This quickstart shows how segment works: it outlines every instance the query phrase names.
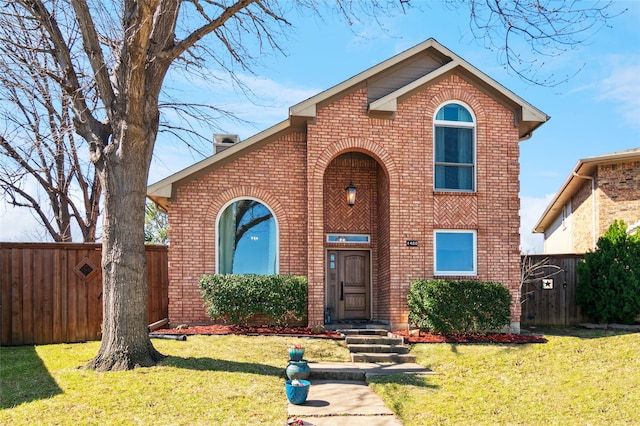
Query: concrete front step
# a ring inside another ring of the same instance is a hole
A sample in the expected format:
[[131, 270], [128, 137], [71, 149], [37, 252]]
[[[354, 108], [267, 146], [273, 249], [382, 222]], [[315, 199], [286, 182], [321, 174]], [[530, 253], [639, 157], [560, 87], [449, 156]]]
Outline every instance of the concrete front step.
[[370, 330], [352, 330], [350, 333], [346, 334], [345, 341], [351, 353], [352, 362], [363, 363], [415, 363], [415, 357], [408, 354], [409, 350], [404, 344], [403, 338], [390, 335], [386, 330]]
[[402, 338], [384, 336], [374, 335], [369, 336], [363, 335], [349, 335], [345, 337], [345, 341], [347, 345], [356, 345], [360, 344], [371, 345], [401, 345], [404, 343]]
[[382, 363], [395, 363], [399, 364], [404, 363], [415, 363], [416, 357], [412, 355], [407, 354], [391, 353], [351, 353], [352, 362]]
[[388, 330], [379, 328], [373, 328], [369, 329], [342, 329], [338, 331], [345, 335], [349, 335], [351, 336], [356, 335], [369, 336], [373, 335], [384, 336], [388, 336], [389, 333]]
[[405, 346], [401, 345], [369, 344], [349, 344], [348, 348], [350, 352], [371, 353], [392, 353], [405, 354], [409, 352], [409, 348]]
[[364, 381], [373, 376], [400, 374], [435, 374], [433, 371], [415, 363], [398, 363], [394, 364], [384, 363], [372, 363], [360, 362], [356, 363], [340, 362], [324, 362], [320, 363], [310, 362], [310, 380], [329, 380], [340, 381], [344, 380], [351, 381]]

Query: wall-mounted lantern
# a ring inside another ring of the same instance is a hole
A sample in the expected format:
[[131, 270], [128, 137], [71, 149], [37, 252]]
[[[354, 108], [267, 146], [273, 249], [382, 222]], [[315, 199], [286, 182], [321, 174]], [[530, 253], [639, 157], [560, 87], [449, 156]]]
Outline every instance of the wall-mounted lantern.
[[347, 202], [350, 207], [352, 207], [355, 203], [357, 187], [351, 182], [345, 189], [346, 190]]
[[355, 203], [357, 188], [353, 183], [353, 151], [350, 154], [350, 181], [349, 185], [345, 188], [346, 192], [347, 200], [349, 207], [353, 207]]

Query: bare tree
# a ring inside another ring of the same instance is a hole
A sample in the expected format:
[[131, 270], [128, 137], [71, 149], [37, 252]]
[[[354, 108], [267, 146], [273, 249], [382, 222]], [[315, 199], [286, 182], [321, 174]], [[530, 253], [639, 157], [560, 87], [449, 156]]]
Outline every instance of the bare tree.
[[564, 83], [585, 65], [577, 63], [572, 75], [560, 76], [545, 73], [546, 62], [583, 44], [602, 28], [608, 26], [611, 19], [623, 13], [626, 10], [614, 9], [612, 1], [602, 1], [598, 0], [582, 2], [571, 0], [535, 0], [529, 1], [507, 0], [443, 0], [451, 7], [458, 10], [468, 6], [470, 14], [470, 28], [475, 38], [484, 42], [485, 47], [498, 53], [500, 62], [515, 73], [526, 82], [551, 87]]
[[[6, 25], [6, 15], [0, 15], [0, 53], [3, 59], [0, 63], [0, 101], [3, 105], [0, 115], [4, 121], [4, 128], [0, 129], [0, 187], [4, 200], [12, 206], [30, 208], [53, 241], [60, 242], [69, 242], [73, 240], [74, 229], [80, 232], [82, 242], [95, 242], [101, 190], [95, 171], [88, 158], [83, 138], [77, 140], [73, 130], [71, 100], [50, 73], [60, 73], [54, 60], [38, 49], [45, 34], [37, 28], [29, 30], [23, 26]], [[28, 50], [17, 46], [31, 46]]]
[[[282, 50], [279, 42], [288, 23], [285, 16], [291, 8], [306, 8], [320, 14], [318, 7], [326, 7], [324, 11], [341, 13], [349, 21], [357, 16], [380, 17], [392, 10], [404, 10], [408, 2], [403, 0], [342, 0], [324, 3], [313, 0], [126, 0], [115, 1], [93, 0], [4, 0], [0, 12], [6, 24], [17, 32], [44, 33], [35, 46], [18, 40], [4, 39], [2, 43], [16, 50], [36, 50], [46, 54], [56, 67], [46, 71], [68, 97], [73, 113], [74, 130], [88, 143], [90, 159], [96, 168], [104, 196], [103, 243], [103, 332], [100, 350], [87, 367], [99, 370], [119, 370], [154, 365], [162, 356], [152, 345], [147, 332], [145, 310], [147, 295], [144, 242], [144, 212], [147, 177], [160, 122], [160, 95], [170, 65], [183, 66], [187, 72], [204, 72], [205, 59], [227, 72], [231, 79], [241, 85], [233, 72], [239, 68], [250, 69], [263, 50]], [[77, 42], [72, 35], [79, 30], [80, 38]]]

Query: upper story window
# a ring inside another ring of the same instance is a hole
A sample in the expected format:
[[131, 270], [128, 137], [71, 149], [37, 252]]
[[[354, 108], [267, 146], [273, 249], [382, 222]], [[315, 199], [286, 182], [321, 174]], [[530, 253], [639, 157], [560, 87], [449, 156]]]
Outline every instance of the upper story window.
[[276, 220], [271, 210], [259, 201], [254, 199], [239, 199], [228, 204], [222, 211], [218, 218], [217, 227], [217, 271], [221, 274], [278, 274], [277, 268], [278, 250], [278, 236]]
[[434, 122], [435, 169], [435, 190], [475, 191], [475, 131], [476, 125], [474, 117], [468, 108], [457, 102], [452, 102], [444, 105], [437, 111]]

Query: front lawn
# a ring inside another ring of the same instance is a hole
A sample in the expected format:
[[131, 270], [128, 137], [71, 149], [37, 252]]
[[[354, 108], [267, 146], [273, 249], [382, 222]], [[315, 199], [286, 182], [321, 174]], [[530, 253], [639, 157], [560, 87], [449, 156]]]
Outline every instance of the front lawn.
[[407, 425], [451, 424], [520, 425], [559, 424], [601, 425], [640, 424], [640, 334], [627, 334], [604, 331], [572, 330], [570, 335], [549, 330], [552, 334], [544, 334], [549, 341], [544, 344], [516, 345], [464, 344], [422, 344], [414, 346], [411, 353], [417, 356], [417, 362], [439, 373], [424, 380], [390, 377], [371, 380], [371, 385]]
[[[83, 424], [226, 425], [230, 424], [283, 425], [287, 414], [283, 374], [287, 361], [287, 345], [301, 341], [295, 337], [209, 336], [189, 336], [188, 341], [154, 340], [154, 345], [168, 357], [159, 367], [114, 373], [98, 373], [77, 369], [97, 353], [100, 342], [22, 347], [0, 347], [0, 424]], [[582, 337], [547, 335], [548, 343], [523, 345], [455, 344], [419, 344], [411, 347], [418, 361], [440, 374], [422, 377], [392, 376], [372, 380], [372, 386], [406, 425], [451, 424], [607, 424], [636, 423], [640, 418], [637, 408], [640, 402], [640, 335], [595, 331], [583, 333]], [[304, 339], [305, 358], [314, 361], [346, 361], [349, 355], [342, 340]]]

